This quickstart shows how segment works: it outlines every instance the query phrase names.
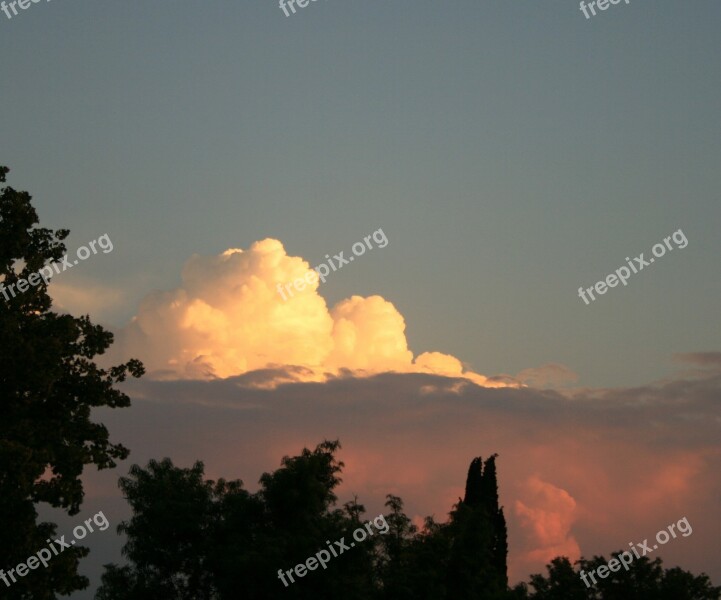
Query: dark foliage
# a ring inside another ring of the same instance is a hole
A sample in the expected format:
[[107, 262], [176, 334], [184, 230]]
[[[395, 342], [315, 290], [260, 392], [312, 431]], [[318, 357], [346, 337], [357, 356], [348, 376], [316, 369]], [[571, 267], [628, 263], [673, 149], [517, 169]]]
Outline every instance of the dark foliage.
[[[112, 334], [91, 323], [89, 316], [77, 317], [52, 312], [46, 283], [41, 280], [38, 284], [14, 295], [0, 296], [0, 449], [0, 529], [6, 542], [0, 546], [0, 569], [9, 570], [46, 546], [46, 539], [56, 535], [56, 525], [38, 521], [37, 504], [42, 503], [64, 509], [71, 515], [78, 512], [84, 496], [80, 477], [86, 464], [109, 469], [129, 454], [121, 444], [111, 444], [106, 426], [90, 421], [92, 407], [129, 407], [129, 398], [113, 387], [129, 374], [138, 377], [143, 373], [142, 365], [134, 360], [108, 370], [99, 369], [93, 361], [95, 356], [104, 352], [112, 342]], [[69, 232], [36, 227], [38, 218], [28, 193], [5, 187], [0, 192], [0, 281], [5, 287], [29, 277], [47, 264], [60, 259], [66, 251], [63, 242]], [[78, 560], [87, 554], [87, 548], [76, 546], [53, 559], [47, 567], [20, 578], [8, 588], [0, 582], [0, 597], [10, 599], [50, 600], [87, 586], [88, 580], [77, 573]], [[0, 166], [0, 182], [5, 183], [8, 169]]]
[[[97, 600], [123, 600], [151, 598], [156, 600], [197, 599], [228, 600], [238, 598], [253, 600], [287, 599], [418, 600], [651, 600], [719, 600], [719, 588], [713, 588], [705, 575], [696, 577], [679, 569], [661, 570], [660, 561], [640, 561], [626, 574], [615, 574], [598, 588], [587, 588], [566, 558], [556, 558], [548, 567], [548, 576], [532, 575], [532, 594], [525, 583], [508, 590], [506, 578], [506, 533], [502, 510], [498, 504], [495, 455], [485, 461], [474, 459], [469, 470], [465, 496], [454, 508], [447, 523], [438, 524], [429, 516], [420, 532], [404, 512], [401, 498], [387, 495], [384, 534], [377, 533], [329, 562], [326, 569], [315, 568], [285, 587], [277, 570], [288, 571], [342, 537], [350, 543], [353, 531], [363, 525], [364, 508], [354, 500], [339, 510], [334, 507], [343, 464], [334, 458], [340, 444], [326, 441], [312, 451], [305, 449], [297, 457], [283, 459], [279, 470], [261, 477], [261, 489], [253, 495], [243, 489], [242, 482], [204, 481], [201, 463], [188, 470], [176, 467], [167, 459], [143, 469], [136, 466], [120, 484], [133, 510], [133, 518], [119, 528], [129, 536], [125, 551], [132, 564], [128, 567], [108, 566]], [[606, 561], [600, 556], [590, 561], [579, 561], [578, 568], [593, 569]]]

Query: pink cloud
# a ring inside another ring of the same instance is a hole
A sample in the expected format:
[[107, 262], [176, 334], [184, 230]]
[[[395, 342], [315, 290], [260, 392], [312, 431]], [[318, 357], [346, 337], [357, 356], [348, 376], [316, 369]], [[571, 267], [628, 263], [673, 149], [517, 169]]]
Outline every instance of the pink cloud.
[[270, 390], [244, 386], [247, 376], [213, 381], [131, 381], [127, 387], [135, 401], [132, 409], [102, 413], [114, 437], [131, 447], [131, 461], [143, 464], [151, 457], [171, 456], [179, 464], [188, 465], [198, 458], [206, 461], [208, 477], [242, 478], [249, 489], [256, 489], [261, 472], [277, 469], [283, 454], [292, 455], [325, 439], [341, 439], [340, 459], [347, 463], [338, 499], [343, 503], [357, 494], [370, 513], [382, 511], [386, 493], [398, 494], [406, 501], [406, 512], [419, 524], [427, 514], [443, 521], [462, 492], [470, 459], [498, 452], [499, 494], [508, 519], [511, 580], [527, 579], [530, 572], [540, 572], [551, 555], [589, 556], [625, 548], [628, 542], [642, 540], [685, 515], [694, 526], [694, 535], [664, 546], [658, 553], [667, 562], [710, 574], [721, 581], [721, 566], [715, 550], [721, 530], [717, 512], [721, 488], [721, 449], [717, 408], [721, 379], [717, 374], [631, 389], [610, 389], [563, 393], [525, 389], [490, 389], [430, 374], [384, 374], [365, 378], [337, 377], [322, 383], [290, 383]]
[[576, 517], [576, 501], [567, 491], [542, 480], [535, 475], [528, 478], [521, 487], [523, 500], [515, 500], [515, 515], [523, 532], [525, 552], [516, 552], [512, 557], [512, 570], [524, 572], [534, 568], [540, 563], [548, 562], [556, 556], [568, 556], [571, 561], [577, 560], [581, 554], [579, 544], [571, 533], [571, 529]]

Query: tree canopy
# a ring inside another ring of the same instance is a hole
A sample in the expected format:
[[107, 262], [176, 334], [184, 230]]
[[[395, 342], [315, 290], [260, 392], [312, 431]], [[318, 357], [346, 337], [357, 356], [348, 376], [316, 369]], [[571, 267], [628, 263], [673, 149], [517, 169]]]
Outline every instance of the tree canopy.
[[[83, 487], [80, 477], [87, 464], [101, 469], [115, 467], [116, 461], [128, 457], [128, 450], [120, 443], [111, 443], [107, 427], [90, 419], [93, 407], [128, 407], [130, 399], [114, 387], [129, 375], [140, 377], [143, 372], [142, 364], [134, 359], [107, 370], [99, 368], [92, 360], [111, 346], [113, 335], [93, 323], [88, 316], [76, 317], [51, 311], [52, 301], [47, 292], [48, 282], [36, 277], [37, 284], [20, 287], [26, 290], [0, 295], [0, 387], [2, 394], [0, 405], [0, 528], [7, 542], [0, 547], [0, 568], [12, 568], [46, 545], [46, 539], [55, 534], [55, 524], [38, 522], [37, 505], [42, 502], [76, 515], [83, 501]], [[28, 193], [8, 186], [0, 190], [0, 282], [5, 288], [29, 278], [43, 267], [60, 259], [65, 253], [64, 240], [70, 231], [37, 227], [38, 217]], [[45, 600], [86, 587], [89, 581], [77, 573], [78, 560], [87, 554], [87, 548], [74, 546], [53, 559], [47, 568], [36, 570], [0, 592], [3, 598]], [[9, 168], [0, 166], [0, 183], [5, 183]]]
[[303, 449], [299, 456], [282, 458], [280, 469], [262, 476], [257, 493], [245, 491], [242, 481], [204, 480], [202, 462], [187, 469], [175, 466], [170, 459], [150, 462], [144, 469], [136, 465], [119, 483], [132, 509], [132, 518], [118, 527], [127, 537], [124, 553], [130, 563], [124, 566], [107, 565], [97, 600], [153, 599], [157, 600], [228, 599], [266, 600], [284, 598], [299, 600], [349, 598], [353, 600], [591, 600], [719, 600], [721, 588], [714, 588], [705, 574], [698, 577], [677, 568], [663, 571], [660, 559], [636, 561], [628, 572], [616, 573], [597, 587], [586, 587], [579, 576], [579, 569], [592, 569], [606, 563], [602, 556], [573, 564], [561, 556], [548, 565], [548, 575], [532, 575], [530, 583], [508, 588], [506, 522], [498, 500], [496, 456], [471, 461], [464, 497], [452, 508], [447, 523], [438, 523], [428, 516], [420, 530], [403, 511], [403, 499], [392, 495], [386, 496], [385, 533], [376, 533], [330, 560], [325, 567], [311, 570], [291, 582], [279, 575], [298, 566], [338, 540], [353, 541], [353, 532], [363, 525], [365, 509], [355, 498], [337, 509], [335, 490], [341, 479], [343, 464], [336, 457], [340, 442], [326, 440], [313, 450]]

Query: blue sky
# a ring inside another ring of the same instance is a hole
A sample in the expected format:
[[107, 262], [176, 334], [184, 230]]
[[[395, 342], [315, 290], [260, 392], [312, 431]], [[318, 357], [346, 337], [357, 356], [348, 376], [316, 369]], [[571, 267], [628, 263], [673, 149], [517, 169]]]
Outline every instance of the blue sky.
[[[381, 227], [390, 243], [334, 273], [318, 291], [331, 306], [354, 295], [382, 295], [405, 319], [407, 343], [415, 355], [433, 350], [457, 357], [474, 373], [511, 375], [552, 363], [577, 372], [576, 386], [618, 391], [578, 396], [585, 401], [612, 398], [610, 424], [581, 402], [569, 418], [563, 398], [553, 396], [548, 413], [534, 407], [550, 397], [530, 394], [508, 402], [521, 427], [533, 428], [538, 418], [570, 422], [525, 452], [523, 428], [507, 450], [517, 480], [553, 490], [550, 497], [576, 498], [585, 511], [576, 526], [568, 511], [563, 548], [604, 553], [677, 517], [696, 500], [694, 522], [714, 513], [719, 502], [713, 409], [718, 378], [698, 392], [688, 386], [708, 430], [700, 441], [693, 422], [683, 424], [684, 443], [658, 439], [674, 472], [664, 471], [659, 452], [635, 441], [657, 439], [652, 409], [626, 424], [626, 402], [638, 387], [676, 373], [675, 353], [700, 353], [691, 362], [717, 364], [720, 346], [719, 305], [721, 106], [720, 3], [713, 1], [630, 0], [586, 20], [575, 1], [320, 0], [286, 18], [276, 2], [79, 2], [56, 0], [34, 4], [10, 20], [0, 13], [1, 88], [0, 163], [11, 167], [9, 185], [31, 191], [43, 226], [71, 228], [70, 251], [107, 232], [115, 248], [56, 278], [69, 311], [89, 310], [94, 319], [120, 332], [150, 293], [181, 288], [181, 269], [193, 254], [209, 257], [271, 237], [314, 266]], [[134, 399], [147, 424], [130, 412], [119, 418], [120, 440], [135, 436], [133, 462], [169, 454], [191, 460], [212, 455], [210, 473], [253, 481], [283, 455], [343, 430], [349, 417], [333, 415], [326, 430], [311, 424], [291, 441], [269, 447], [248, 474], [223, 471], [228, 456], [246, 456], [242, 440], [216, 447], [215, 432], [225, 421], [198, 409], [208, 421], [189, 452], [172, 446], [188, 419], [168, 408], [168, 427], [144, 399], [175, 390], [150, 384]], [[609, 515], [588, 509], [595, 495], [573, 473], [543, 472], [554, 440], [577, 427], [579, 439], [553, 446], [553, 456], [575, 457], [589, 438], [596, 441], [577, 471], [608, 450], [601, 441], [626, 437], [616, 464], [610, 454], [586, 477], [594, 482], [623, 462], [623, 447], [638, 460], [622, 474]], [[689, 241], [588, 306], [577, 296], [578, 286], [589, 287], [680, 228]], [[90, 479], [89, 506], [106, 507], [114, 525], [128, 514], [115, 487], [120, 470]], [[489, 448], [475, 448], [477, 437], [469, 428], [436, 466], [439, 473]], [[706, 541], [694, 547], [694, 566], [721, 573], [708, 550], [717, 538], [718, 520], [708, 516]], [[452, 482], [443, 479], [443, 494], [413, 508], [419, 516], [441, 509], [455, 496]], [[635, 518], [659, 510], [635, 532], [626, 521], [624, 496], [637, 498]], [[91, 555], [94, 573], [106, 558], [117, 559], [120, 541], [107, 537], [95, 542], [113, 549]], [[504, 432], [481, 413], [472, 418], [502, 445]], [[686, 397], [671, 385], [657, 393], [660, 407]], [[427, 393], [410, 378], [397, 385], [411, 398]], [[487, 392], [469, 391], [469, 405], [483, 411]], [[510, 518], [514, 545], [522, 539], [523, 518]], [[378, 496], [389, 478], [379, 482], [356, 479]], [[281, 406], [285, 427], [292, 433], [298, 418]], [[449, 410], [448, 436], [465, 421]], [[685, 404], [667, 418], [672, 425], [686, 419]], [[659, 497], [678, 503], [662, 514]], [[427, 433], [419, 424], [417, 445], [424, 448]], [[209, 259], [199, 259], [200, 271], [218, 266]], [[520, 544], [530, 552], [550, 539]], [[355, 449], [371, 465], [374, 454]], [[360, 380], [356, 399], [368, 396]], [[169, 440], [155, 439], [156, 424]], [[447, 408], [445, 391], [435, 401]]]
[[[485, 372], [512, 373], [551, 361], [569, 365], [585, 384], [641, 383], [666, 372], [672, 353], [715, 349], [718, 345], [719, 119], [718, 2], [630, 2], [586, 20], [573, 2], [387, 2], [329, 0], [313, 3], [287, 19], [275, 3], [176, 3], [40, 2], [10, 20], [1, 15], [0, 54], [5, 58], [0, 149], [13, 171], [11, 185], [34, 193], [43, 224], [72, 228], [71, 248], [108, 231], [117, 246], [113, 255], [68, 276], [118, 287], [126, 302], [101, 316], [109, 325], [123, 325], [147, 290], [176, 286], [181, 265], [192, 253], [211, 254], [270, 236], [282, 240], [288, 252], [314, 264], [380, 226], [388, 234], [390, 246], [331, 279], [321, 291], [331, 304], [352, 294], [382, 294], [404, 314], [411, 349], [438, 348]], [[576, 295], [577, 287], [590, 285], [680, 227], [690, 244], [588, 307]]]

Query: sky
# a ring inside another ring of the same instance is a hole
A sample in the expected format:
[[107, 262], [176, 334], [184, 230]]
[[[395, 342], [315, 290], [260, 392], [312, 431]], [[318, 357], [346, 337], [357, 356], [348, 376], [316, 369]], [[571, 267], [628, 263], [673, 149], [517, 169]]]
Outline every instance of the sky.
[[[107, 503], [116, 518], [127, 516], [115, 482], [132, 463], [167, 454], [187, 464], [203, 458], [213, 475], [242, 478], [251, 486], [285, 454], [340, 436], [351, 483], [368, 506], [378, 506], [397, 481], [416, 516], [445, 513], [455, 501], [471, 457], [499, 452], [501, 499], [510, 513], [511, 573], [520, 580], [557, 553], [608, 553], [687, 514], [695, 534], [663, 549], [674, 563], [721, 579], [721, 563], [709, 554], [719, 533], [719, 305], [721, 106], [718, 2], [625, 1], [587, 20], [573, 1], [318, 0], [286, 17], [276, 2], [54, 2], [33, 3], [10, 20], [0, 12], [0, 48], [4, 75], [0, 90], [0, 163], [10, 166], [8, 185], [31, 192], [43, 227], [70, 228], [69, 252], [107, 233], [114, 247], [57, 276], [49, 288], [58, 310], [89, 314], [117, 335], [109, 360], [142, 359], [150, 372], [129, 390], [135, 405], [121, 414], [104, 415], [114, 436], [132, 449], [131, 458], [112, 473], [88, 474], [88, 506]], [[286, 301], [275, 288], [293, 280], [379, 230], [371, 249]], [[670, 238], [663, 255], [587, 304], [578, 294]], [[116, 557], [120, 542], [105, 532], [90, 565]], [[409, 468], [405, 443], [429, 453], [427, 470]], [[398, 481], [382, 458], [392, 450], [409, 476]], [[259, 402], [269, 411], [258, 426], [252, 412]], [[179, 444], [180, 431], [193, 441]]]

